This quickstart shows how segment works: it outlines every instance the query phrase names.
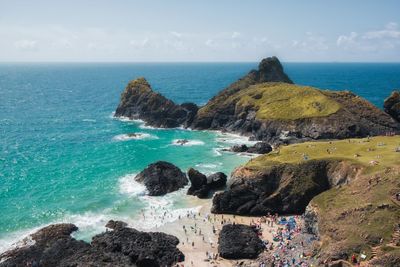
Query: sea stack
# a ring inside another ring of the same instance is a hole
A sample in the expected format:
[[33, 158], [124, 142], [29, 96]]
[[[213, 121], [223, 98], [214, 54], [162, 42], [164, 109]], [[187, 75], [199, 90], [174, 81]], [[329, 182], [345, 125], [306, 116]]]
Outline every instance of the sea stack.
[[178, 190], [188, 184], [188, 180], [186, 176], [179, 168], [172, 164], [168, 162], [162, 161], [158, 161], [153, 163], [148, 166], [134, 178], [138, 182], [143, 183], [146, 187], [150, 196], [157, 196], [164, 195], [171, 192]]

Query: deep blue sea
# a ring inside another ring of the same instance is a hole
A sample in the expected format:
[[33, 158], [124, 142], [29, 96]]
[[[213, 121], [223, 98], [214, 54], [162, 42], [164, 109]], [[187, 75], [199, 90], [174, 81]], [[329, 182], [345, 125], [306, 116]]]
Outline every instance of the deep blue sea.
[[[144, 188], [133, 181], [133, 176], [150, 163], [157, 160], [167, 160], [184, 169], [194, 167], [206, 173], [223, 171], [229, 174], [235, 167], [247, 161], [248, 157], [221, 152], [221, 148], [245, 141], [240, 137], [213, 132], [204, 132], [176, 129], [164, 130], [145, 127], [140, 122], [124, 121], [113, 119], [112, 114], [118, 104], [120, 95], [128, 81], [140, 76], [146, 77], [154, 89], [178, 103], [190, 101], [201, 105], [222, 89], [257, 66], [257, 63], [206, 63], [92, 64], [88, 63], [74, 64], [10, 64], [2, 63], [0, 67], [0, 204], [1, 208], [0, 231], [0, 252], [23, 235], [44, 225], [55, 222], [74, 222], [81, 228], [78, 236], [86, 239], [102, 230], [108, 219], [120, 219], [128, 222], [133, 226], [144, 229], [153, 227], [162, 222], [153, 219], [144, 221], [138, 212], [168, 212], [170, 221], [179, 215], [197, 207], [198, 203], [183, 190], [161, 197], [146, 197]], [[400, 64], [285, 63], [284, 67], [289, 76], [298, 84], [309, 85], [325, 89], [349, 90], [364, 97], [381, 109], [384, 100], [394, 88], [400, 88]], [[190, 140], [187, 146], [174, 145], [175, 140], [184, 138]], [[127, 133], [142, 132], [142, 138], [136, 139], [128, 138]]]

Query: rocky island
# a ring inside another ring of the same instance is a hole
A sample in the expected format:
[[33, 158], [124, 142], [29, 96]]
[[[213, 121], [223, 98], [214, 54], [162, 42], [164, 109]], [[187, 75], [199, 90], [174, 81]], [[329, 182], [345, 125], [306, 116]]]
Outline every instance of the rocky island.
[[[248, 136], [252, 139], [265, 141], [275, 145], [325, 139], [339, 139], [380, 135], [390, 132], [398, 133], [400, 129], [399, 123], [394, 120], [390, 115], [379, 109], [364, 99], [348, 91], [329, 91], [306, 86], [295, 85], [290, 78], [286, 75], [280, 62], [275, 56], [261, 60], [257, 70], [252, 71], [220, 92], [201, 108], [191, 102], [178, 105], [152, 90], [150, 86], [144, 78], [140, 78], [129, 83], [121, 96], [121, 101], [115, 113], [117, 117], [124, 116], [134, 119], [142, 119], [146, 124], [156, 127], [175, 127], [182, 126], [187, 128], [220, 130]], [[387, 101], [390, 110], [395, 110], [395, 105], [390, 103], [397, 103], [395, 95], [392, 100]]]

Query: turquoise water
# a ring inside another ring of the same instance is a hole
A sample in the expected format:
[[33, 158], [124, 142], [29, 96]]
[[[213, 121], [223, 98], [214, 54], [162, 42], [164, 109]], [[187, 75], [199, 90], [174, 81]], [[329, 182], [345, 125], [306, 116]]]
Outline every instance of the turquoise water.
[[[80, 237], [87, 238], [99, 231], [108, 219], [122, 219], [139, 228], [151, 227], [162, 222], [150, 219], [142, 220], [139, 210], [147, 212], [155, 207], [163, 207], [173, 219], [195, 206], [183, 190], [163, 197], [146, 197], [143, 187], [133, 182], [133, 176], [150, 163], [159, 160], [170, 161], [185, 170], [191, 166], [208, 173], [218, 171], [231, 172], [235, 166], [248, 161], [247, 157], [221, 152], [221, 148], [229, 146], [234, 143], [243, 142], [243, 138], [212, 132], [204, 132], [175, 129], [167, 130], [146, 128], [139, 122], [130, 122], [113, 119], [112, 114], [118, 104], [120, 94], [129, 80], [139, 76], [145, 76], [156, 90], [179, 103], [187, 101], [203, 104], [220, 90], [255, 67], [257, 63], [195, 63], [170, 64], [0, 64], [0, 200], [2, 212], [0, 223], [0, 252], [23, 234], [49, 223], [64, 221], [76, 223], [81, 228]], [[380, 107], [385, 97], [395, 88], [400, 88], [400, 64], [322, 64], [288, 63], [284, 66], [290, 76], [296, 83], [332, 89], [347, 89], [361, 95]], [[173, 146], [174, 139], [191, 139], [190, 146]], [[143, 133], [143, 139], [127, 140], [126, 134], [135, 132]]]

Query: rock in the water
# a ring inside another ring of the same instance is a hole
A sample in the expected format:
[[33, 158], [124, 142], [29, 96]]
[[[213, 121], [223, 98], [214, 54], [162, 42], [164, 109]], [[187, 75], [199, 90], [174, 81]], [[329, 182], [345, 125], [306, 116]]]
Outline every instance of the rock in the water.
[[0, 267], [23, 266], [32, 266], [49, 267], [58, 266], [62, 267], [79, 266], [113, 266], [118, 267], [129, 266], [148, 267], [173, 266], [175, 263], [184, 259], [184, 255], [177, 248], [179, 241], [176, 237], [162, 233], [151, 233], [141, 232], [134, 229], [125, 227], [126, 223], [113, 221], [106, 225], [119, 225], [113, 231], [109, 231], [95, 236], [90, 244], [83, 241], [78, 241], [69, 235], [78, 228], [72, 224], [61, 224], [51, 225], [42, 229], [35, 233], [29, 237], [35, 242], [26, 246], [13, 249], [0, 255]]
[[163, 127], [168, 128], [182, 126], [180, 125], [189, 126], [197, 112], [198, 107], [192, 103], [187, 103], [180, 105], [175, 104], [174, 102], [166, 98], [160, 94], [153, 91], [147, 81], [143, 78], [139, 78], [130, 82], [123, 93], [122, 92], [120, 103], [116, 110], [115, 115], [117, 117], [127, 117], [131, 119], [143, 119], [148, 125], [156, 127]]
[[247, 152], [248, 148], [247, 145], [243, 144], [239, 145], [233, 145], [235, 146], [231, 147], [231, 151], [234, 152], [239, 153], [243, 152]]
[[312, 160], [299, 164], [278, 164], [259, 170], [253, 170], [242, 167], [235, 170], [232, 175], [231, 181], [227, 190], [214, 196], [212, 210], [213, 213], [226, 213], [242, 215], [264, 215], [268, 213], [291, 214], [302, 214], [312, 198], [320, 193], [345, 182], [355, 175], [350, 167], [345, 163], [326, 160]]
[[188, 177], [191, 182], [191, 186], [188, 190], [187, 194], [196, 196], [200, 198], [207, 198], [212, 190], [216, 190], [224, 188], [227, 180], [227, 176], [223, 173], [219, 172], [212, 174], [207, 177], [203, 174], [196, 170], [191, 167], [188, 172]]
[[164, 161], [159, 161], [151, 164], [136, 176], [134, 179], [139, 182], [144, 184], [148, 191], [150, 196], [158, 196], [178, 190], [188, 184], [188, 181], [186, 176], [179, 168], [172, 164]]
[[384, 109], [386, 113], [387, 113], [397, 121], [400, 122], [400, 91], [393, 91], [391, 95], [387, 98], [385, 99], [384, 104]]
[[244, 144], [240, 145], [236, 145], [232, 147], [231, 147], [230, 151], [238, 153], [247, 152], [247, 153], [260, 154], [266, 154], [272, 151], [272, 146], [266, 142], [258, 142], [252, 146], [248, 147], [248, 146]]
[[254, 259], [263, 251], [264, 247], [262, 242], [258, 236], [254, 229], [249, 226], [245, 225], [237, 224], [233, 225], [229, 224], [228, 225], [224, 225], [219, 235], [219, 242], [218, 251], [221, 257], [228, 259]]
[[253, 146], [249, 147], [247, 151], [248, 153], [261, 154], [266, 154], [272, 151], [272, 146], [266, 142], [258, 142]]

